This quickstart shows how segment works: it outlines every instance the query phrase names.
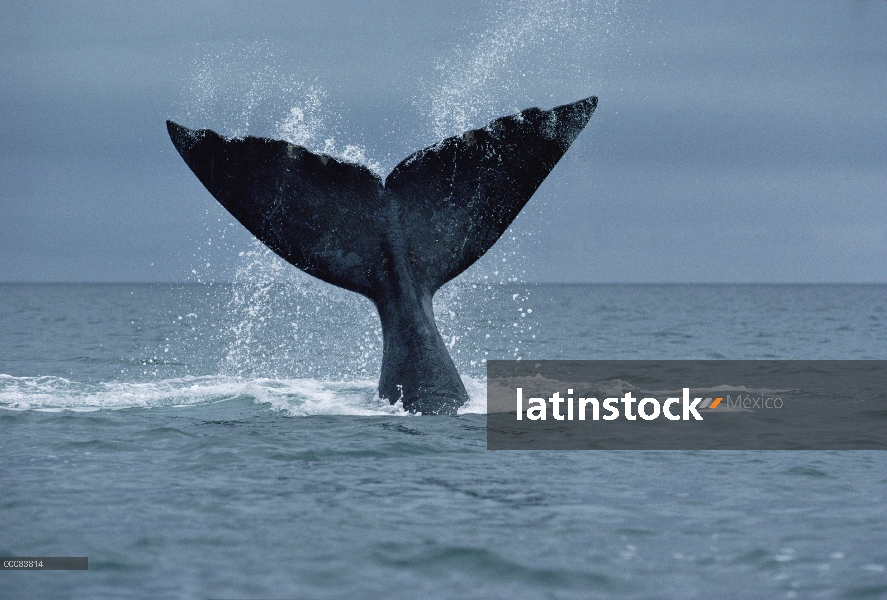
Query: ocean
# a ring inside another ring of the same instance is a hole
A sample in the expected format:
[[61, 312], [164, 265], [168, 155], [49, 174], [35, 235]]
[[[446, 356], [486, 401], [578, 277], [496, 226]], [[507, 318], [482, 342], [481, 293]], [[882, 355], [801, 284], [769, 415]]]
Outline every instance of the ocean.
[[304, 277], [267, 276], [220, 284], [0, 284], [0, 556], [89, 556], [89, 571], [0, 572], [1, 598], [887, 598], [887, 452], [641, 451], [487, 451], [485, 429], [485, 365], [487, 359], [887, 359], [887, 285], [555, 285], [456, 281], [439, 292], [435, 305], [439, 326], [473, 400], [456, 418], [411, 416], [375, 397], [381, 354], [380, 325], [370, 302]]

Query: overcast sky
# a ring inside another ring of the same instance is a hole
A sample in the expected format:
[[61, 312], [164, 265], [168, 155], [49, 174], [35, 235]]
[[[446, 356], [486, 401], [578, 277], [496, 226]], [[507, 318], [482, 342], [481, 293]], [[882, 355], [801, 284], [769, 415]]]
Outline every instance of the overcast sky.
[[172, 148], [163, 122], [169, 117], [193, 128], [211, 127], [223, 133], [288, 137], [315, 149], [361, 156], [385, 173], [409, 153], [453, 133], [528, 106], [548, 108], [596, 93], [601, 101], [589, 125], [513, 225], [513, 233], [484, 262], [510, 256], [512, 272], [529, 281], [634, 282], [887, 282], [887, 3], [883, 0], [727, 2], [505, 1], [227, 2], [3, 2], [0, 20], [0, 281], [179, 281], [227, 277], [252, 239], [208, 194]]

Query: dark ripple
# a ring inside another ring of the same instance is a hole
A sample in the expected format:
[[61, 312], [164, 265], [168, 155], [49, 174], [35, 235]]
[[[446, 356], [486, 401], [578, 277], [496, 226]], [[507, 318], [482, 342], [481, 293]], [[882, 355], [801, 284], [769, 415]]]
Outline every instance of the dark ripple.
[[465, 576], [479, 577], [488, 586], [497, 582], [545, 589], [554, 587], [563, 590], [582, 590], [588, 592], [612, 592], [624, 587], [608, 576], [598, 573], [581, 571], [574, 568], [560, 569], [529, 566], [503, 557], [499, 554], [487, 549], [460, 546], [447, 546], [416, 551], [415, 547], [398, 544], [380, 545], [372, 554], [379, 564], [417, 572], [424, 576], [437, 578], [450, 577], [455, 573]]

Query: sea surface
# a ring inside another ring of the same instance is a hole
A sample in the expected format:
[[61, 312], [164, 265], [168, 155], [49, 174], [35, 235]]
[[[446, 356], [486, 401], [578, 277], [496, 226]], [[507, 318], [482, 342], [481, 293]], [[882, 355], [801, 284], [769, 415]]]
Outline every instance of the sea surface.
[[885, 598], [887, 592], [887, 452], [801, 452], [487, 451], [485, 431], [485, 359], [887, 359], [887, 285], [539, 285], [463, 282], [443, 288], [434, 303], [439, 325], [473, 400], [457, 417], [414, 417], [379, 400], [375, 392], [381, 356], [380, 326], [369, 301], [305, 278], [278, 284], [272, 278], [229, 284], [0, 284], [0, 556], [89, 556], [89, 571], [0, 572], [0, 598]]

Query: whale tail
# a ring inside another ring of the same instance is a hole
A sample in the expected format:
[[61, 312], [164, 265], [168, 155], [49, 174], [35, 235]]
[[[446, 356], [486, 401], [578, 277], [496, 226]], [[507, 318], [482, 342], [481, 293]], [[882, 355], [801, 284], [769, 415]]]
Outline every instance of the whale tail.
[[546, 111], [534, 108], [492, 121], [488, 126], [446, 139], [413, 154], [397, 165], [384, 181], [366, 167], [311, 152], [289, 142], [252, 137], [227, 139], [210, 130], [191, 130], [167, 120], [170, 139], [193, 172], [216, 199], [257, 238], [291, 264], [324, 281], [364, 295], [376, 304], [383, 326], [383, 362], [379, 396], [394, 402], [402, 399], [405, 410], [451, 415], [469, 398], [434, 323], [431, 300], [435, 291], [479, 259], [502, 235], [589, 120], [597, 104], [596, 96]]

